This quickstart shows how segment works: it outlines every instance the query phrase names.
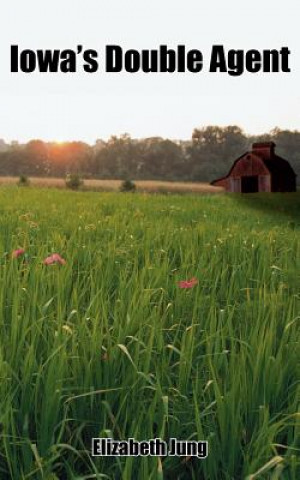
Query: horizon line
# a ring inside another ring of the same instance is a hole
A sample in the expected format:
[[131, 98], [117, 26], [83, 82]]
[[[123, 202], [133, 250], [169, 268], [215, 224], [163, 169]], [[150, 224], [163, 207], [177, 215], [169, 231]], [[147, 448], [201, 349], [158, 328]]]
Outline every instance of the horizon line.
[[[119, 138], [125, 136], [127, 136], [133, 140], [143, 140], [153, 138], [158, 138], [164, 140], [169, 140], [173, 142], [185, 142], [192, 141], [193, 131], [189, 138], [178, 138], [158, 135], [142, 136], [132, 136], [131, 133], [125, 131], [121, 133], [113, 133], [102, 138], [98, 137], [92, 141], [81, 139], [83, 138], [53, 139], [33, 136], [29, 138], [21, 140], [16, 138], [11, 138], [9, 139], [1, 136], [0, 139], [7, 145], [11, 145], [15, 142], [21, 145], [34, 141], [41, 141], [45, 143], [54, 143], [58, 144], [71, 143], [77, 142], [95, 146], [97, 141], [101, 141], [106, 142], [113, 137]], [[240, 129], [245, 137], [249, 138], [257, 136], [267, 136], [276, 134], [276, 131], [296, 133], [300, 134], [300, 130], [296, 129], [282, 128], [277, 126], [272, 128], [268, 131], [263, 133], [248, 133], [243, 128], [238, 125], [229, 124], [224, 126], [216, 125], [207, 125], [196, 127], [192, 130], [204, 130], [210, 127], [215, 127], [223, 129], [230, 127], [236, 127]]]

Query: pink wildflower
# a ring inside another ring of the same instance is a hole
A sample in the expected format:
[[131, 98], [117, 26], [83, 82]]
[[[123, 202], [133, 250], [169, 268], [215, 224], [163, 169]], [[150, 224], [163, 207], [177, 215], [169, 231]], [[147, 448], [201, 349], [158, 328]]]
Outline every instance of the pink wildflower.
[[101, 360], [104, 361], [108, 361], [109, 357], [107, 352], [104, 352], [101, 356]]
[[189, 280], [186, 280], [177, 282], [179, 287], [183, 289], [186, 289], [191, 288], [198, 284], [198, 280], [194, 277]]
[[12, 256], [13, 258], [17, 258], [25, 254], [25, 250], [21, 248], [20, 248], [18, 249], [17, 249], [12, 252]]
[[55, 253], [51, 255], [44, 259], [44, 262], [43, 260], [44, 265], [49, 265], [53, 264], [58, 263], [61, 265], [65, 265], [66, 263], [66, 261], [57, 253]]

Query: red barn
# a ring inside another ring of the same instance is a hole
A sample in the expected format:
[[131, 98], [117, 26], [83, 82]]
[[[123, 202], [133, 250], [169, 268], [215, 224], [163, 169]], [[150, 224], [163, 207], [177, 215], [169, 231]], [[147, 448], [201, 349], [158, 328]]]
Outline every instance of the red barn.
[[271, 142], [265, 142], [263, 143], [254, 143], [252, 146], [252, 151], [245, 153], [234, 162], [228, 174], [221, 178], [211, 182], [212, 185], [224, 187], [226, 191], [233, 192], [247, 193], [260, 192], [289, 192], [296, 191], [296, 175], [288, 161], [276, 155], [275, 150], [275, 143]]

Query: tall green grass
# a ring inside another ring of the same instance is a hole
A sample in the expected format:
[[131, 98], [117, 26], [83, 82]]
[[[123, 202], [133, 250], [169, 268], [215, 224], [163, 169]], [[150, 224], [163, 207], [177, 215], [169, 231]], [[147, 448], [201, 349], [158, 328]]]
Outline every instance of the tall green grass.
[[[235, 196], [156, 196], [108, 193], [104, 194], [8, 188], [0, 190], [0, 341], [0, 479], [194, 479], [217, 480], [245, 479], [293, 479], [299, 477], [299, 368], [299, 194], [250, 196], [245, 200]], [[104, 436], [122, 439], [132, 437], [141, 440], [159, 437], [209, 441], [208, 458], [154, 457], [91, 457], [91, 438]], [[54, 252], [60, 253], [67, 261], [66, 265], [43, 266], [42, 259]], [[176, 282], [197, 276], [199, 284], [190, 290], [181, 290]], [[19, 247], [26, 248], [27, 258], [11, 259], [11, 251]]]

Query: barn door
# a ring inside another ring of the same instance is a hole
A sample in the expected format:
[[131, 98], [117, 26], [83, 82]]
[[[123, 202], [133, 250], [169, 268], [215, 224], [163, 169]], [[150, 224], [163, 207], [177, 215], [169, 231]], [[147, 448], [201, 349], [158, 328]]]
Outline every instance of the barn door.
[[241, 192], [241, 179], [238, 177], [230, 177], [229, 180], [229, 191], [234, 192]]
[[270, 178], [270, 176], [268, 175], [260, 175], [259, 178], [259, 191], [262, 192], [267, 192], [271, 191]]
[[252, 175], [250, 176], [246, 176], [242, 177], [242, 193], [253, 193], [258, 192], [258, 176], [256, 175]]

